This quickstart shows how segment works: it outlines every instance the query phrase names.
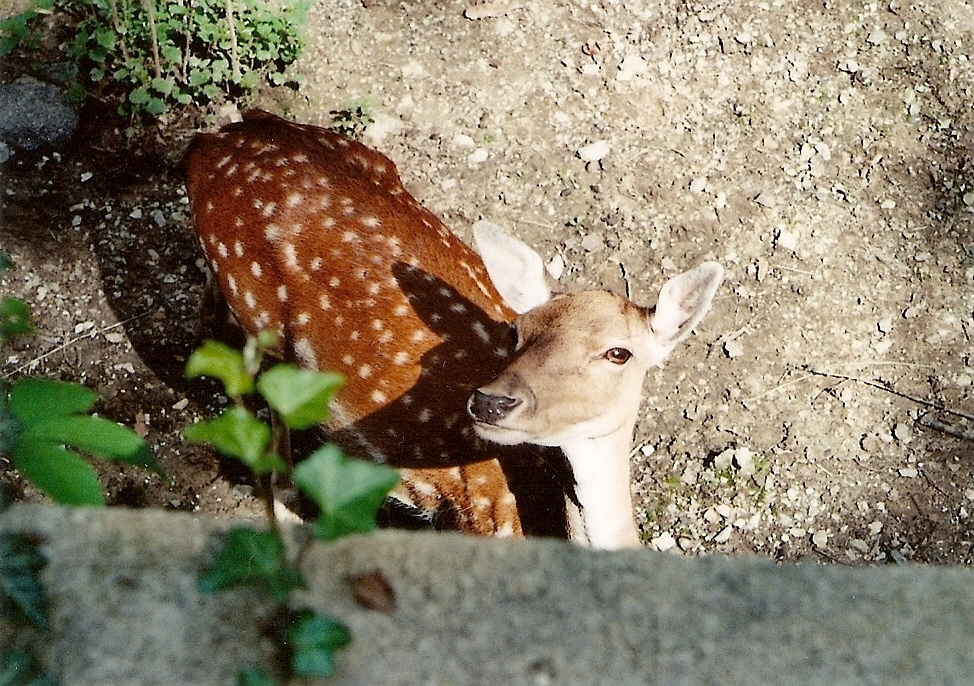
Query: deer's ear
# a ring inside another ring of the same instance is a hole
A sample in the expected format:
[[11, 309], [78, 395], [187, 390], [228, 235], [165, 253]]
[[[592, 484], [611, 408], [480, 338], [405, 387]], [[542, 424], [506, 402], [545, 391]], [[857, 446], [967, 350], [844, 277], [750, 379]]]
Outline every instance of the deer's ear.
[[473, 226], [474, 240], [493, 284], [504, 300], [516, 313], [522, 314], [547, 302], [552, 295], [546, 280], [542, 258], [531, 248], [496, 225], [485, 221], [478, 221]]
[[723, 277], [723, 268], [717, 263], [707, 262], [666, 282], [660, 292], [655, 311], [651, 320], [651, 327], [659, 338], [659, 342], [665, 345], [672, 345], [684, 338], [703, 317], [710, 308], [716, 291]]

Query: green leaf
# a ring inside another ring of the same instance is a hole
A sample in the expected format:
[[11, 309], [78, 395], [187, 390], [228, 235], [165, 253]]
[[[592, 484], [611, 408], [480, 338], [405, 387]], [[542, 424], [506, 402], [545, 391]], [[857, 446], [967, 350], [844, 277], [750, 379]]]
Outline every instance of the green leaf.
[[296, 676], [308, 678], [326, 678], [332, 676], [336, 669], [335, 652], [347, 646], [353, 640], [349, 629], [344, 625], [325, 616], [306, 611], [302, 613], [288, 632], [288, 636], [293, 646], [293, 665]]
[[0, 251], [0, 273], [7, 271], [13, 268], [14, 264], [10, 258], [6, 253]]
[[149, 99], [148, 89], [143, 86], [134, 90], [129, 94], [128, 99], [133, 105], [143, 105], [147, 103]]
[[232, 398], [237, 398], [253, 390], [253, 380], [246, 370], [242, 353], [218, 341], [207, 340], [192, 353], [186, 364], [185, 374], [189, 378], [208, 376], [219, 379], [223, 384], [228, 395]]
[[9, 599], [28, 620], [36, 626], [43, 629], [47, 627], [48, 620], [47, 603], [39, 576], [46, 562], [29, 540], [19, 534], [1, 534], [0, 539], [0, 598]]
[[27, 377], [16, 382], [10, 390], [10, 411], [26, 425], [47, 418], [89, 412], [99, 397], [97, 392], [75, 383]]
[[199, 587], [202, 592], [211, 593], [238, 585], [247, 585], [259, 588], [274, 602], [283, 602], [294, 589], [306, 587], [304, 581], [297, 569], [287, 564], [284, 544], [276, 533], [269, 531], [261, 531], [247, 527], [240, 527], [230, 531], [219, 554], [200, 577]]
[[21, 438], [11, 451], [15, 468], [33, 484], [60, 504], [82, 506], [100, 506], [106, 504], [96, 474], [91, 466], [77, 454], [61, 446], [42, 441], [31, 441]]
[[324, 421], [329, 415], [328, 404], [344, 383], [344, 377], [336, 373], [327, 373], [301, 369], [289, 364], [278, 364], [260, 376], [257, 382], [257, 389], [272, 408], [280, 414], [285, 424], [291, 429], [305, 429]]
[[150, 114], [156, 117], [166, 111], [167, 107], [164, 101], [160, 98], [152, 97], [145, 106], [145, 110]]
[[95, 33], [95, 37], [98, 44], [106, 50], [110, 51], [114, 49], [116, 42], [116, 34], [112, 29], [106, 28], [99, 28]]
[[157, 472], [161, 472], [144, 440], [129, 428], [108, 419], [79, 414], [45, 418], [24, 423], [24, 432], [20, 440], [35, 441], [43, 441], [54, 444], [62, 444], [76, 448], [101, 458], [125, 463], [153, 470]]
[[33, 329], [30, 319], [30, 313], [29, 308], [25, 302], [18, 298], [7, 296], [0, 303], [0, 337], [10, 337], [30, 333]]
[[265, 453], [271, 439], [271, 430], [268, 425], [243, 408], [234, 407], [226, 410], [215, 419], [202, 421], [187, 427], [183, 430], [183, 437], [190, 441], [209, 444], [222, 454], [239, 459], [250, 467], [257, 475], [275, 470], [286, 471], [288, 466], [279, 457]]
[[169, 95], [172, 91], [175, 85], [175, 81], [172, 76], [164, 78], [159, 77], [153, 78], [151, 82], [152, 88], [163, 95]]
[[315, 531], [318, 538], [328, 541], [350, 534], [368, 532], [376, 528], [375, 515], [388, 493], [399, 481], [398, 473], [390, 467], [360, 460], [349, 459], [335, 444], [326, 444], [295, 467], [293, 478], [298, 487], [320, 507], [320, 513], [315, 522]]
[[275, 686], [275, 680], [260, 669], [255, 667], [247, 667], [238, 672], [236, 680], [236, 686]]

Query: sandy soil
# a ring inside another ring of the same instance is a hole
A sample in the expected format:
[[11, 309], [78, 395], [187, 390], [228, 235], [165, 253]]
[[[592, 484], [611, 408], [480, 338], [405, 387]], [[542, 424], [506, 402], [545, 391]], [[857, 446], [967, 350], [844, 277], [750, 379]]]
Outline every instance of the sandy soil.
[[[258, 104], [312, 123], [329, 124], [329, 112], [365, 102], [376, 120], [365, 139], [394, 159], [409, 190], [465, 238], [479, 216], [505, 225], [553, 259], [565, 288], [601, 286], [650, 304], [664, 279], [707, 259], [721, 262], [729, 273], [713, 309], [690, 341], [649, 377], [633, 458], [639, 523], [648, 545], [677, 552], [758, 553], [785, 560], [974, 562], [974, 132], [974, 11], [971, 2], [735, 2], [461, 3], [329, 0], [312, 8], [307, 49], [296, 69], [308, 78], [300, 93], [267, 92]], [[204, 278], [177, 164], [187, 131], [170, 121], [129, 148], [110, 117], [90, 103], [74, 145], [62, 155], [18, 155], [4, 165], [2, 246], [19, 265], [0, 286], [32, 304], [39, 332], [9, 345], [0, 364], [7, 379], [30, 373], [81, 381], [103, 392], [102, 413], [133, 425], [150, 441], [172, 481], [126, 470], [102, 469], [110, 500], [116, 504], [251, 514], [256, 511], [246, 478], [178, 437], [180, 427], [216, 409], [215, 387], [183, 381], [181, 367], [195, 340], [196, 308]], [[3, 462], [4, 478], [27, 490]]]

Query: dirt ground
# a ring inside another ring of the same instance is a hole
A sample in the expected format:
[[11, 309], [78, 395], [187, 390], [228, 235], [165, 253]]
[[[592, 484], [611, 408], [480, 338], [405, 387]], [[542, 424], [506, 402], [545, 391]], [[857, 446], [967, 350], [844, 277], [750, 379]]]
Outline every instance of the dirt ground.
[[[330, 111], [365, 103], [376, 120], [365, 140], [394, 159], [407, 188], [465, 238], [479, 216], [506, 226], [547, 256], [565, 288], [601, 286], [650, 304], [664, 279], [705, 260], [718, 260], [728, 271], [712, 311], [687, 343], [648, 378], [633, 456], [637, 517], [648, 546], [677, 553], [756, 553], [788, 561], [974, 563], [974, 37], [974, 5], [969, 2], [680, 1], [595, 3], [494, 1], [483, 4], [328, 0], [311, 8], [307, 50], [295, 69], [307, 78], [300, 93], [267, 92], [258, 104], [307, 122], [328, 124]], [[143, 432], [172, 481], [126, 469], [101, 468], [111, 503], [252, 516], [257, 510], [245, 477], [179, 437], [179, 429], [219, 407], [215, 387], [182, 379], [182, 366], [195, 341], [196, 310], [204, 277], [177, 162], [190, 132], [172, 119], [130, 145], [104, 108], [89, 102], [73, 145], [61, 154], [16, 155], [3, 166], [1, 246], [17, 263], [0, 288], [31, 303], [39, 332], [8, 345], [0, 362], [3, 378], [32, 374], [82, 381], [104, 394], [100, 411]], [[3, 478], [35, 498], [2, 462]]]

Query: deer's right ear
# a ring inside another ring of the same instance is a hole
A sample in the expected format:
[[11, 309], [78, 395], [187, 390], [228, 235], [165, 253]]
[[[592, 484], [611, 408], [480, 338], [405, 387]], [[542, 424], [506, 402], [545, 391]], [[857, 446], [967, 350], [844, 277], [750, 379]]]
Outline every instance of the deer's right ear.
[[547, 302], [552, 295], [546, 280], [542, 258], [531, 248], [499, 227], [486, 221], [478, 221], [473, 226], [474, 240], [493, 284], [504, 300], [516, 313], [522, 314]]
[[703, 317], [710, 308], [714, 296], [723, 276], [723, 269], [718, 263], [706, 262], [692, 270], [681, 274], [669, 280], [661, 290], [651, 324], [661, 343], [668, 345], [674, 344], [689, 334], [692, 329]]

